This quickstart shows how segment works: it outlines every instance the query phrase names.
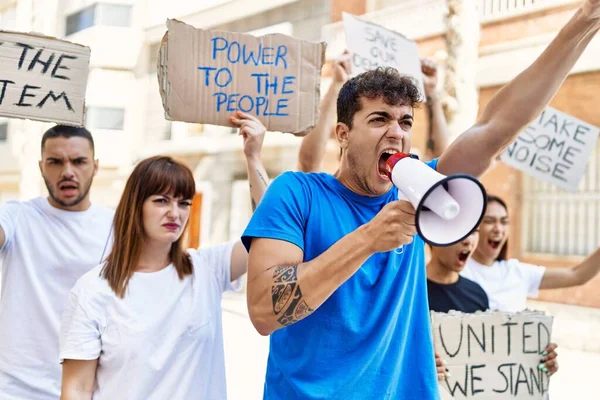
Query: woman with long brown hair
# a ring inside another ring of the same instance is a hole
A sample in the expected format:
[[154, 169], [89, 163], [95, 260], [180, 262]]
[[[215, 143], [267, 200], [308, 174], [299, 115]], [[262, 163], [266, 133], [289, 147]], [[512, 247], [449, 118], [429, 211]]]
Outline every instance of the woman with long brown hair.
[[516, 312], [524, 310], [527, 305], [527, 297], [537, 297], [539, 289], [553, 289], [571, 287], [585, 284], [600, 272], [600, 247], [583, 261], [574, 267], [557, 267], [549, 268], [525, 263], [518, 260], [507, 258], [509, 227], [510, 222], [506, 203], [500, 197], [489, 195], [485, 215], [479, 227], [479, 243], [469, 259], [470, 253], [462, 256], [467, 260], [466, 265], [461, 275], [479, 284], [485, 291], [489, 299], [489, 307], [493, 310]]
[[[62, 321], [60, 355], [63, 365], [62, 400], [81, 399], [225, 399], [226, 393], [221, 312], [221, 296], [247, 269], [247, 254], [240, 241], [203, 249], [183, 251], [182, 236], [188, 221], [191, 200], [195, 193], [194, 177], [187, 166], [167, 156], [155, 156], [142, 161], [136, 166], [128, 180], [115, 214], [113, 247], [105, 262], [83, 276], [71, 291]], [[259, 156], [265, 129], [258, 119], [240, 112], [232, 121], [240, 127], [240, 133], [244, 138], [244, 148], [250, 181], [254, 182], [253, 201], [259, 201], [267, 186]]]

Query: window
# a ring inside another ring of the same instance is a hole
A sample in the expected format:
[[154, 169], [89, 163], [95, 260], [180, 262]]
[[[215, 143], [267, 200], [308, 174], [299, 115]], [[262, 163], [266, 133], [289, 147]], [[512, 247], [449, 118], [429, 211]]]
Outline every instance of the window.
[[5, 142], [7, 141], [8, 131], [8, 123], [6, 122], [2, 123], [0, 123], [0, 144], [1, 142]]
[[113, 26], [122, 27], [127, 27], [131, 26], [131, 20], [132, 6], [119, 4], [97, 3], [68, 16], [66, 23], [66, 34], [67, 36], [95, 25]]
[[577, 192], [571, 193], [558, 188], [553, 185], [523, 174], [523, 222], [522, 227], [523, 251], [530, 253], [536, 253], [571, 256], [586, 256], [596, 249], [600, 240], [600, 142], [598, 142], [595, 152], [591, 155], [586, 172], [581, 181]]
[[66, 26], [66, 35], [70, 35], [74, 33], [90, 27], [94, 25], [95, 4], [67, 17]]
[[89, 107], [86, 112], [85, 121], [86, 128], [93, 129], [120, 130], [123, 130], [124, 122], [124, 109], [120, 108], [94, 107]]
[[127, 27], [131, 26], [131, 15], [132, 7], [131, 5], [115, 4], [99, 3], [96, 10], [97, 14], [96, 19], [96, 24], [100, 25], [122, 27]]

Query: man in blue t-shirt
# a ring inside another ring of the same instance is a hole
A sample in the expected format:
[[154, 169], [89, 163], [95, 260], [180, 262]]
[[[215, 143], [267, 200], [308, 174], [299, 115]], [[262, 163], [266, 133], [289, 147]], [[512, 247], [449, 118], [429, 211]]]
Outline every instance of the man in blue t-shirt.
[[[366, 72], [348, 81], [338, 95], [336, 136], [342, 149], [341, 164], [335, 175], [320, 173], [284, 173], [272, 183], [241, 238], [250, 252], [248, 263], [248, 304], [251, 320], [260, 333], [271, 337], [264, 396], [268, 399], [404, 399], [438, 399], [438, 392], [427, 300], [423, 241], [416, 235], [414, 209], [410, 203], [397, 200], [397, 191], [386, 176], [385, 163], [391, 152], [409, 152], [414, 108], [421, 99], [416, 84], [393, 69], [379, 69]], [[587, 0], [538, 60], [495, 95], [474, 125], [455, 140], [439, 159], [428, 164], [443, 174], [466, 173], [479, 176], [488, 168], [492, 160], [544, 109], [600, 27], [600, 0]]]

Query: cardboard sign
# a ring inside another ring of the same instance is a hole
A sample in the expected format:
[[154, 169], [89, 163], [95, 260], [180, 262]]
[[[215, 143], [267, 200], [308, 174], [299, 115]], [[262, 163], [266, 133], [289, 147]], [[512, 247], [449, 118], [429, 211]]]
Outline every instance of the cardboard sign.
[[363, 20], [351, 14], [343, 13], [343, 17], [347, 48], [352, 55], [352, 77], [368, 70], [374, 69], [379, 66], [396, 68], [400, 73], [410, 76], [417, 80], [420, 93], [424, 94], [423, 78], [417, 44], [413, 41], [398, 33], [372, 23]]
[[228, 126], [233, 126], [228, 118], [238, 110], [257, 116], [268, 130], [304, 134], [315, 126], [320, 98], [320, 82], [325, 50], [325, 43], [311, 43], [280, 34], [272, 34], [259, 37], [238, 33], [201, 30], [175, 20], [167, 20], [168, 30], [163, 39], [159, 52], [158, 69], [159, 84], [166, 118], [172, 120]]
[[467, 314], [457, 312], [445, 313], [432, 312], [431, 316], [435, 350], [446, 363], [451, 376], [441, 383], [456, 400], [476, 398], [489, 400], [500, 399], [543, 399], [548, 389], [549, 379], [545, 372], [539, 369], [541, 354], [550, 342], [553, 318], [541, 312], [526, 311], [518, 313], [487, 312], [483, 313]]
[[74, 43], [40, 35], [5, 31], [0, 31], [0, 116], [28, 119], [78, 126], [84, 126], [85, 99], [90, 55], [90, 48]]
[[595, 147], [600, 129], [551, 107], [547, 107], [542, 113], [537, 120], [524, 130], [514, 142], [508, 146], [501, 156], [502, 162], [527, 173], [534, 177], [556, 185], [568, 191], [575, 192], [584, 173], [590, 156]]

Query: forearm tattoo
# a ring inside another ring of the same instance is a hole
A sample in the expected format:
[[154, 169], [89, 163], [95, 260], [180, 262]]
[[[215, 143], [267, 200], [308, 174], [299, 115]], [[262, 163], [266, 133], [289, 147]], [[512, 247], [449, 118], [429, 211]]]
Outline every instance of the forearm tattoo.
[[262, 181], [266, 188], [267, 186], [268, 188], [268, 183], [264, 176], [262, 174], [260, 170], [258, 168], [256, 171], [258, 175]]
[[278, 322], [285, 326], [290, 325], [302, 319], [311, 314], [314, 310], [309, 307], [303, 298], [301, 290], [297, 280], [297, 272], [298, 264], [290, 266], [280, 266], [276, 268], [273, 275], [272, 298], [274, 314], [278, 317]]

